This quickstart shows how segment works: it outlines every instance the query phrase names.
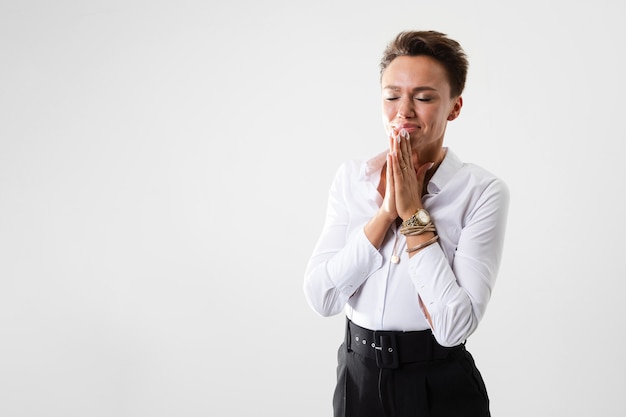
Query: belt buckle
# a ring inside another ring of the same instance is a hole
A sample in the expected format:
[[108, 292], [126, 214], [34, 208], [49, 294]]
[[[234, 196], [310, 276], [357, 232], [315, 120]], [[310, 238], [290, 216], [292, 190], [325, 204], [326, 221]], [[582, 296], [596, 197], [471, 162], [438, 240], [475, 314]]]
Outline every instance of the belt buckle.
[[374, 331], [375, 353], [376, 361], [378, 368], [387, 368], [394, 369], [399, 367], [399, 359], [397, 347], [396, 334], [392, 332], [384, 331]]

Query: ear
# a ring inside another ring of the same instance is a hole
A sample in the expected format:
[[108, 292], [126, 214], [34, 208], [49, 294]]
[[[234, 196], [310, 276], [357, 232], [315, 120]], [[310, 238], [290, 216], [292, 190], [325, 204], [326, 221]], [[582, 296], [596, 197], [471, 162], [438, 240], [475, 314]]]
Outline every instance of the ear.
[[451, 111], [447, 119], [449, 121], [455, 120], [459, 115], [463, 104], [463, 101], [462, 96], [458, 96], [455, 100]]

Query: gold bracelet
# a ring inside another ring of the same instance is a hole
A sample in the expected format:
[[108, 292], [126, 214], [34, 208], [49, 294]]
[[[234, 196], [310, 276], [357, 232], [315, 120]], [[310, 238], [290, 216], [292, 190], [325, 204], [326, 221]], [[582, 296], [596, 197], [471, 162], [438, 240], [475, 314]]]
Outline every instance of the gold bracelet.
[[407, 253], [411, 253], [426, 247], [434, 243], [438, 240], [438, 235], [435, 235], [434, 237], [423, 243], [412, 248], [407, 248], [406, 251]]

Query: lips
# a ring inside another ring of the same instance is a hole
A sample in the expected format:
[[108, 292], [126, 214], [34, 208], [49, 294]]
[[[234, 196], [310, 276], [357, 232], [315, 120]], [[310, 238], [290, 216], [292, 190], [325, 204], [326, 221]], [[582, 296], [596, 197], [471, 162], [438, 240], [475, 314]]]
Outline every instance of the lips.
[[417, 125], [413, 124], [404, 124], [395, 126], [396, 131], [401, 131], [399, 130], [404, 129], [410, 133], [414, 132], [414, 131], [418, 130], [419, 127]]

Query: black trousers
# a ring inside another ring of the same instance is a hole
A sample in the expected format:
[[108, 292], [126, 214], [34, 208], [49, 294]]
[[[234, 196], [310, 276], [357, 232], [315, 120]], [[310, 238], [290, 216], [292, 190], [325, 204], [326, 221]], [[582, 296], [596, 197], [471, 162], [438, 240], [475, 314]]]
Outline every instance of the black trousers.
[[[341, 345], [338, 352], [337, 383], [333, 399], [334, 417], [490, 417], [489, 401], [485, 385], [470, 353], [461, 345], [454, 348], [444, 348], [439, 346], [430, 332], [383, 332], [383, 337], [362, 329], [348, 321], [345, 341]], [[379, 357], [382, 350], [400, 354], [389, 360]], [[426, 352], [415, 355], [401, 352], [410, 348], [412, 353], [422, 349]], [[403, 343], [407, 335], [420, 342]], [[434, 343], [433, 347], [425, 347], [422, 340]], [[389, 335], [394, 339], [390, 343]]]

